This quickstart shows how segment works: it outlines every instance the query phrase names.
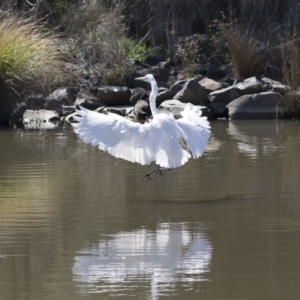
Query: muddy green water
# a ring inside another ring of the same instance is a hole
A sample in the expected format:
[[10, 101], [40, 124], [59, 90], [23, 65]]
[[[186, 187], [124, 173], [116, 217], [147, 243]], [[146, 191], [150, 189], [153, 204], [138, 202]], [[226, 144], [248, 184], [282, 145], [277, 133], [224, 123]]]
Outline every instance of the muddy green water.
[[236, 122], [219, 121], [212, 123], [213, 135], [204, 156], [197, 160], [190, 161], [183, 167], [165, 173], [163, 178], [153, 176], [153, 182], [141, 180], [143, 174], [151, 168], [116, 159], [80, 141], [70, 128], [49, 130], [0, 130], [0, 300], [40, 300], [119, 299], [147, 299], [264, 300], [300, 299], [300, 123], [295, 121], [282, 122], [266, 121]]

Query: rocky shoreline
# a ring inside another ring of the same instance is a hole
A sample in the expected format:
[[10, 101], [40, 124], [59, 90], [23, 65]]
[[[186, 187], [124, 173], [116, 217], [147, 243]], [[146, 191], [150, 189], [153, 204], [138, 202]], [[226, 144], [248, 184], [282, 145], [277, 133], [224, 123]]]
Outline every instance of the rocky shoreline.
[[79, 105], [91, 110], [97, 110], [104, 113], [108, 111], [116, 113], [133, 121], [143, 121], [151, 115], [148, 103], [148, 98], [150, 91], [150, 85], [140, 81], [135, 81], [135, 77], [140, 77], [150, 73], [154, 75], [159, 87], [159, 93], [156, 100], [157, 106], [161, 111], [170, 111], [177, 117], [184, 108], [185, 104], [189, 102], [200, 107], [205, 115], [211, 120], [220, 118], [235, 119], [279, 119], [285, 117], [282, 101], [283, 97], [291, 88], [281, 83], [266, 77], [253, 77], [242, 80], [236, 80], [230, 76], [231, 72], [230, 66], [222, 66], [211, 72], [199, 72], [189, 76], [186, 71], [156, 57], [148, 57], [143, 65], [137, 61], [131, 62], [132, 70], [128, 76], [128, 84], [124, 86], [110, 86], [96, 87], [87, 79], [84, 85], [90, 88], [66, 87], [58, 88], [46, 97], [33, 94], [17, 105], [10, 119], [10, 125], [19, 127], [32, 128], [53, 128], [52, 124], [58, 125], [73, 122], [72, 117]]

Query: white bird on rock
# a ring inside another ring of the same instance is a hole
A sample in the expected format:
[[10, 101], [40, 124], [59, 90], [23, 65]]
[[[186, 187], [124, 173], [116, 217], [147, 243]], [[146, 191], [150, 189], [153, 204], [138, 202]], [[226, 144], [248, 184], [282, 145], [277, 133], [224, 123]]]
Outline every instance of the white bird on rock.
[[158, 173], [162, 176], [162, 170], [180, 167], [186, 163], [190, 157], [196, 158], [200, 157], [203, 153], [210, 136], [210, 126], [206, 117], [202, 117], [200, 108], [189, 103], [185, 107], [181, 113], [182, 118], [176, 119], [171, 115], [164, 113], [158, 113], [155, 102], [158, 91], [157, 85], [153, 75], [149, 74], [144, 77], [136, 78], [136, 80], [142, 80], [151, 83], [151, 92], [149, 98], [150, 106], [153, 118], [148, 123], [142, 124], [133, 122], [113, 113], [103, 114], [88, 110], [81, 107], [77, 112], [80, 116], [73, 117], [79, 122], [74, 124], [75, 131], [85, 143], [89, 143], [114, 156], [120, 158], [145, 165], [155, 161], [158, 168], [149, 172], [144, 176], [144, 180], [147, 176], [151, 181], [150, 173]]

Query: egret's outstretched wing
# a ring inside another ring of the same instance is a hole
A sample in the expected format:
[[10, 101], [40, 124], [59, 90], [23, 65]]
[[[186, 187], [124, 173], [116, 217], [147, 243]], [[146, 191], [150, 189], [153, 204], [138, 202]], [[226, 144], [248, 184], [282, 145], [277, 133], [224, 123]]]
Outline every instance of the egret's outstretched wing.
[[208, 121], [206, 117], [201, 116], [202, 113], [200, 108], [195, 106], [191, 104], [187, 104], [184, 110], [181, 114], [182, 114], [182, 118], [177, 120], [177, 124], [180, 129], [183, 133], [182, 137], [183, 137], [185, 141], [187, 146], [191, 152], [194, 158], [200, 157], [203, 153], [209, 139], [210, 135], [210, 126]]
[[98, 146], [99, 149], [106, 151], [112, 155], [132, 162], [137, 162], [143, 165], [148, 164], [155, 160], [157, 144], [150, 142], [155, 139], [153, 130], [149, 130], [151, 126], [151, 123], [142, 125], [142, 124], [132, 122], [115, 114], [110, 114], [106, 115], [88, 110], [81, 107], [81, 110], [77, 111], [80, 116], [74, 117], [79, 123], [73, 124], [75, 131], [84, 142], [90, 143], [94, 146]]
[[148, 164], [154, 161], [162, 167], [169, 168], [174, 168], [182, 165], [187, 162], [191, 155], [178, 144], [178, 130], [173, 117], [164, 114], [156, 115], [150, 123], [144, 124], [135, 123], [128, 120], [115, 114], [111, 114], [105, 115], [82, 108], [77, 113], [81, 116], [74, 117], [79, 123], [73, 124], [75, 131], [84, 142], [92, 144], [118, 158], [121, 158], [133, 162], [137, 162], [143, 165]]

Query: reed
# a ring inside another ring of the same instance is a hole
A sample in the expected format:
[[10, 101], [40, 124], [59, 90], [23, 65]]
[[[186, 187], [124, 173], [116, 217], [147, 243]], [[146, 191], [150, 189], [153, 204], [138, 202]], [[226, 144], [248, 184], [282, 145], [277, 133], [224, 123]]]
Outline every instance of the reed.
[[221, 30], [226, 40], [229, 51], [231, 55], [235, 74], [239, 78], [248, 78], [254, 76], [258, 76], [263, 74], [265, 69], [273, 58], [273, 48], [270, 42], [270, 38], [266, 36], [254, 31], [250, 25], [245, 28], [235, 22], [221, 25]]
[[282, 58], [281, 63], [282, 82], [291, 89], [286, 89], [283, 100], [283, 106], [287, 117], [300, 117], [300, 96], [299, 92], [300, 82], [300, 56], [299, 39], [290, 39], [283, 41], [280, 46]]

